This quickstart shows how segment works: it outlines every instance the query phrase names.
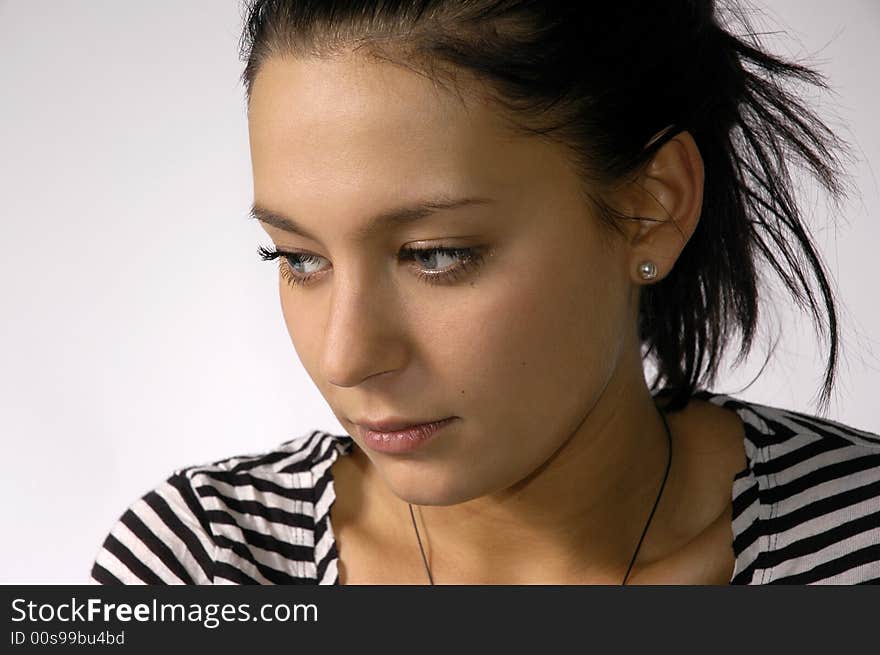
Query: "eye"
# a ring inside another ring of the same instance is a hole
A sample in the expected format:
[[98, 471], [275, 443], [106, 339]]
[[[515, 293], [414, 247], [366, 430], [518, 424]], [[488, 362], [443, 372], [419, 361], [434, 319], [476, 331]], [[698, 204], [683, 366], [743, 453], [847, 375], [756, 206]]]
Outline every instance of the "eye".
[[314, 264], [319, 260], [324, 258], [310, 253], [281, 251], [260, 246], [257, 251], [261, 259], [267, 261], [279, 258], [279, 269], [282, 277], [286, 279], [291, 286], [297, 286], [306, 284], [319, 273], [312, 271], [302, 271], [297, 268]]
[[[419, 279], [430, 284], [450, 284], [474, 270], [482, 264], [484, 259], [484, 252], [482, 248], [472, 247], [434, 247], [421, 249], [411, 248], [405, 248], [401, 250], [401, 259], [424, 265], [417, 267], [416, 274]], [[448, 265], [440, 265], [449, 261], [453, 262]]]
[[[417, 278], [429, 284], [450, 284], [479, 267], [484, 261], [484, 248], [476, 247], [438, 247], [428, 248], [403, 248], [400, 252], [400, 260], [413, 262]], [[279, 258], [279, 266], [281, 274], [291, 286], [301, 286], [309, 284], [314, 278], [322, 274], [321, 270], [301, 270], [313, 267], [325, 258], [309, 253], [285, 251], [270, 249], [260, 246], [258, 252], [262, 260], [267, 261]]]

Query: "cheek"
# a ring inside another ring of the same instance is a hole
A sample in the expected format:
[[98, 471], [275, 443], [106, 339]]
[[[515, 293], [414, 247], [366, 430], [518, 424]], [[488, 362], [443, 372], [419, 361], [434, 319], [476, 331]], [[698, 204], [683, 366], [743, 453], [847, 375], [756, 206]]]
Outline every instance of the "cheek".
[[279, 275], [279, 285], [281, 309], [284, 321], [293, 346], [306, 371], [312, 376], [316, 366], [321, 347], [320, 340], [322, 332], [320, 321], [310, 320], [304, 320], [302, 316], [315, 315], [314, 309], [310, 312], [305, 309], [305, 305], [300, 298], [298, 301], [296, 290], [291, 289], [288, 282]]
[[466, 390], [470, 397], [458, 396], [468, 407], [480, 407], [479, 414], [492, 422], [503, 421], [509, 425], [539, 422], [586, 410], [604, 387], [615, 368], [627, 330], [626, 291], [613, 273], [615, 264], [611, 257], [599, 254], [590, 257], [550, 256], [541, 264], [531, 258], [532, 270], [503, 275], [503, 281], [486, 283], [466, 310], [458, 314], [456, 324], [435, 335], [444, 348], [439, 360], [460, 363], [455, 377], [460, 388]]

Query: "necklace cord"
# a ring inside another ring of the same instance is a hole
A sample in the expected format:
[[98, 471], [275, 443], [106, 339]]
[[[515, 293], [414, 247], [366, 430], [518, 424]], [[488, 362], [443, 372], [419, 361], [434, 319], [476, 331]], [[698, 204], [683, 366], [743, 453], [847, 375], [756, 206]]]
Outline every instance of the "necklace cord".
[[[635, 562], [643, 541], [660, 500], [666, 483], [671, 465], [672, 453], [672, 438], [670, 429], [664, 413], [658, 410], [661, 419], [666, 433], [668, 445], [668, 455], [666, 468], [660, 490], [654, 504], [637, 545], [623, 580], [621, 586], [625, 585]], [[415, 518], [412, 504], [408, 504], [410, 513], [418, 544], [430, 585], [435, 585], [426, 557]]]
[[430, 585], [434, 585], [434, 583], [430, 569], [428, 565], [425, 553], [422, 544], [415, 518], [412, 505], [409, 503], [409, 508], [419, 547], [424, 565], [429, 579]]
[[672, 443], [671, 432], [664, 414], [661, 410], [659, 413], [665, 429], [668, 443], [668, 456], [666, 469], [661, 487], [643, 531], [635, 551], [631, 560], [626, 574], [620, 586], [625, 585], [634, 564], [643, 541], [660, 500], [666, 483], [671, 464], [672, 452]]

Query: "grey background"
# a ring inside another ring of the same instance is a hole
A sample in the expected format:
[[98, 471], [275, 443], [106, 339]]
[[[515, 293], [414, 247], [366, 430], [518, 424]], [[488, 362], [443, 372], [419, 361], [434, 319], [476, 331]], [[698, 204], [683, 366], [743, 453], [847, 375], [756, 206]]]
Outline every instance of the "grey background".
[[[3, 505], [0, 583], [83, 583], [101, 540], [126, 506], [178, 467], [265, 449], [313, 429], [343, 431], [301, 366], [284, 327], [277, 296], [275, 265], [258, 261], [256, 247], [270, 242], [258, 226], [245, 218], [252, 191], [244, 102], [237, 48], [241, 22], [239, 1], [0, 1], [0, 234], [3, 256], [0, 260], [0, 433], [5, 456], [0, 488]], [[836, 230], [827, 218], [827, 206], [809, 185], [803, 192], [843, 305], [844, 350], [840, 384], [827, 416], [880, 433], [877, 393], [880, 327], [877, 293], [880, 193], [873, 167], [880, 161], [880, 131], [875, 120], [880, 99], [880, 3], [875, 0], [771, 0], [759, 27], [790, 29], [787, 42], [770, 39], [778, 53], [811, 57], [838, 93], [822, 102], [824, 115], [856, 148], [853, 182], [859, 193], [846, 205]], [[778, 324], [786, 335], [760, 380], [742, 392], [762, 363], [761, 344], [744, 368], [723, 374], [716, 389], [754, 401], [811, 412], [820, 374], [816, 339], [803, 318], [779, 308], [762, 336], [764, 343]]]

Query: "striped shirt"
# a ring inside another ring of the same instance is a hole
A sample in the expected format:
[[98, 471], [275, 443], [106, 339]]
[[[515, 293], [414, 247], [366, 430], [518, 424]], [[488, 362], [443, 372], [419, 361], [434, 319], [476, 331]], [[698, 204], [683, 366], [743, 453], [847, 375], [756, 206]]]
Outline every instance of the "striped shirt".
[[[285, 442], [270, 452], [228, 458], [204, 465], [181, 468], [126, 509], [101, 545], [91, 569], [91, 584], [339, 584], [338, 553], [330, 520], [330, 509], [335, 497], [331, 465], [354, 446], [351, 437], [315, 431]], [[736, 411], [744, 425], [747, 466], [733, 478], [731, 489], [734, 566], [730, 584], [880, 584], [880, 436], [825, 419], [701, 391], [696, 397]]]

